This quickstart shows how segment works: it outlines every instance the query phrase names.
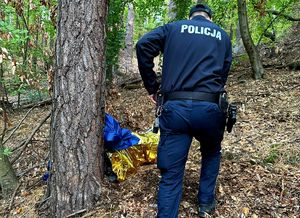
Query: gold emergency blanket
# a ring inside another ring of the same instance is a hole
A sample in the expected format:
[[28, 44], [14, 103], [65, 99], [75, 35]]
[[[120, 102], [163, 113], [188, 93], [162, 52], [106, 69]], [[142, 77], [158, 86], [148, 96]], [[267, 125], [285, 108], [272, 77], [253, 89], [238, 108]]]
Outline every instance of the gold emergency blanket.
[[139, 144], [130, 147], [126, 149], [114, 152], [109, 155], [110, 160], [112, 164], [112, 168], [114, 172], [117, 176], [119, 181], [124, 181], [128, 176], [136, 173], [139, 166], [146, 164], [151, 164], [156, 163], [157, 153], [157, 147], [159, 139], [159, 135], [151, 132], [143, 134], [132, 133], [140, 139]]

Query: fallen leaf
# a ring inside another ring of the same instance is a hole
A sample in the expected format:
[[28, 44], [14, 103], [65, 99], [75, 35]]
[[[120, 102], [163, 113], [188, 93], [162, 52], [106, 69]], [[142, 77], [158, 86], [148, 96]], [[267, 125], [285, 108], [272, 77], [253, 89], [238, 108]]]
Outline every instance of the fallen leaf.
[[247, 207], [243, 207], [242, 209], [242, 213], [246, 216], [248, 216], [250, 209]]
[[16, 210], [16, 213], [19, 214], [23, 211], [22, 207], [18, 207]]

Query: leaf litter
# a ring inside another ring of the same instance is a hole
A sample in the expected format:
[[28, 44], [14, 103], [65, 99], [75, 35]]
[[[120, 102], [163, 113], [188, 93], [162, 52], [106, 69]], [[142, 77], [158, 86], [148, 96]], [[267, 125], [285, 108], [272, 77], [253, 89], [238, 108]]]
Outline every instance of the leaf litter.
[[[239, 108], [238, 121], [232, 134], [225, 133], [223, 144], [223, 160], [216, 190], [218, 203], [214, 217], [300, 217], [300, 172], [299, 168], [300, 162], [300, 85], [300, 71], [280, 70], [276, 69], [266, 70], [265, 80], [255, 81], [246, 75], [251, 75], [250, 69], [246, 72], [237, 67], [229, 77], [227, 88], [231, 102], [236, 102]], [[106, 184], [105, 191], [108, 195], [115, 195], [116, 186], [118, 195], [113, 201], [102, 199], [98, 208], [97, 217], [155, 217], [157, 208], [156, 201], [156, 196], [159, 179], [159, 172], [154, 165], [141, 167], [136, 175], [131, 177], [123, 183], [117, 184]], [[147, 98], [147, 94], [142, 88], [133, 90], [118, 90], [116, 95], [112, 95], [108, 102], [107, 110], [123, 122], [120, 124], [136, 131], [143, 131], [151, 127], [154, 117], [153, 106]], [[179, 217], [198, 217], [197, 194], [201, 157], [198, 142], [194, 141], [190, 151], [186, 167], [182, 199], [179, 213]], [[107, 210], [106, 204], [111, 204], [110, 211]], [[129, 99], [125, 96], [135, 96]]]
[[[227, 88], [231, 102], [236, 102], [238, 106], [238, 121], [231, 134], [226, 133], [223, 142], [223, 155], [222, 164], [216, 190], [218, 203], [214, 217], [300, 217], [300, 148], [300, 71], [272, 69], [266, 71], [265, 79], [256, 82], [247, 76], [251, 74], [250, 69], [245, 70], [237, 67], [229, 77]], [[147, 165], [139, 168], [138, 172], [123, 182], [115, 184], [104, 179], [102, 186], [102, 197], [95, 210], [82, 216], [87, 217], [155, 217], [157, 208], [156, 197], [159, 179], [159, 172], [154, 165]], [[14, 166], [18, 175], [22, 175], [20, 179], [22, 183], [19, 191], [15, 197], [14, 204], [10, 213], [10, 217], [38, 217], [35, 207], [36, 203], [42, 199], [46, 187], [41, 178], [46, 169], [46, 165], [48, 150], [49, 122], [46, 123]], [[154, 118], [154, 105], [149, 101], [146, 91], [142, 88], [128, 90], [119, 88], [112, 88], [108, 94], [106, 110], [119, 120], [122, 127], [138, 132], [143, 132], [151, 128]], [[198, 142], [193, 141], [186, 167], [182, 199], [179, 213], [179, 217], [198, 217], [197, 194], [201, 157]], [[12, 149], [28, 136], [33, 126], [49, 111], [50, 107], [37, 108], [21, 127], [9, 145]], [[15, 127], [26, 111], [18, 111], [10, 117]], [[9, 203], [1, 199], [0, 216], [4, 216]], [[24, 174], [28, 169], [28, 173]]]

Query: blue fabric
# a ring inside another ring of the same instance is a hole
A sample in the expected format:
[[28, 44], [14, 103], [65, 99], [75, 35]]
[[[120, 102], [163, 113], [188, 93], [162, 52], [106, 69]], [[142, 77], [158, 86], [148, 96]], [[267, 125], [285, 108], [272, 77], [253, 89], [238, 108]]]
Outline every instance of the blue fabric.
[[175, 100], [167, 101], [163, 106], [162, 114], [160, 117], [160, 141], [158, 147], [158, 161], [157, 165], [161, 172], [161, 179], [159, 184], [158, 199], [158, 217], [176, 218], [178, 215], [178, 210], [182, 194], [182, 187], [185, 165], [188, 155], [189, 150], [193, 137], [200, 141], [201, 147], [200, 149], [202, 157], [201, 175], [199, 183], [198, 198], [199, 203], [204, 204], [213, 202], [215, 195], [215, 190], [216, 182], [219, 171], [221, 152], [221, 143], [223, 136], [225, 125], [225, 114], [221, 112], [217, 104], [208, 102], [188, 100]]
[[140, 139], [137, 136], [133, 135], [131, 131], [127, 129], [123, 128], [121, 128], [119, 122], [110, 115], [110, 114], [106, 113], [105, 116], [104, 138], [104, 145], [107, 150], [111, 151], [122, 150], [132, 146], [138, 144]]
[[52, 174], [51, 172], [52, 170], [52, 161], [48, 160], [47, 166], [47, 170], [43, 176], [42, 175], [42, 180], [46, 182], [47, 181], [51, 178]]
[[[107, 112], [105, 115], [105, 124], [103, 136], [104, 136], [104, 146], [106, 150], [111, 151], [121, 150], [126, 149], [139, 143], [140, 139], [137, 136], [133, 135], [131, 131], [127, 129], [123, 128], [121, 128], [119, 122], [109, 114]], [[42, 180], [47, 182], [52, 175], [51, 171], [52, 169], [52, 163], [49, 159], [47, 166], [47, 170], [43, 176], [42, 175]]]

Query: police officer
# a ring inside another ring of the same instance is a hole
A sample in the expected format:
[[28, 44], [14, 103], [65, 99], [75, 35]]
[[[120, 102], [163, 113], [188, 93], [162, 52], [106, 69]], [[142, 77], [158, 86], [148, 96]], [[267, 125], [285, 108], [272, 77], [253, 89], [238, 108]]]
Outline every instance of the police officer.
[[[190, 19], [173, 22], [157, 28], [143, 36], [138, 42], [136, 46], [139, 70], [145, 86], [152, 101], [156, 101], [156, 97], [159, 89], [163, 97], [163, 102], [161, 114], [159, 118], [160, 126], [160, 141], [158, 147], [158, 160], [157, 165], [160, 170], [161, 176], [158, 194], [158, 217], [177, 217], [182, 191], [182, 187], [185, 165], [193, 136], [201, 143], [201, 171], [198, 194], [199, 210], [200, 217], [205, 217], [206, 213], [211, 214], [214, 210], [216, 205], [215, 196], [215, 187], [220, 165], [221, 151], [221, 142], [223, 137], [226, 119], [225, 109], [220, 100], [220, 96], [223, 96], [224, 89], [232, 59], [231, 42], [225, 31], [211, 21], [212, 11], [207, 5], [198, 4], [190, 9]], [[157, 78], [153, 69], [154, 65], [153, 58], [163, 52], [163, 63], [161, 84], [157, 83]]]

